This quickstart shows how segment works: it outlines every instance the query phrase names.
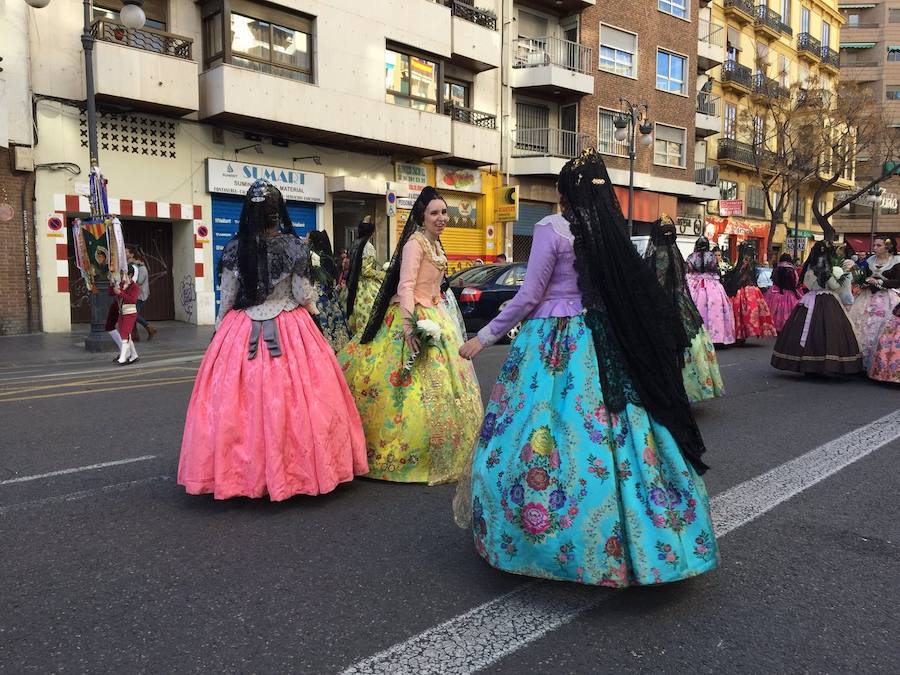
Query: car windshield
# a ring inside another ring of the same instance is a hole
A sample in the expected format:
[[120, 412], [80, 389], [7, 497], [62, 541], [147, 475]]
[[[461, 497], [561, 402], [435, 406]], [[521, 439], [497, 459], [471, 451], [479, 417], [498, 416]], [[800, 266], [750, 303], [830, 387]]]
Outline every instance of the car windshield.
[[499, 267], [492, 265], [485, 265], [471, 268], [456, 275], [450, 280], [450, 285], [456, 287], [467, 285], [477, 285], [485, 282], [496, 273]]

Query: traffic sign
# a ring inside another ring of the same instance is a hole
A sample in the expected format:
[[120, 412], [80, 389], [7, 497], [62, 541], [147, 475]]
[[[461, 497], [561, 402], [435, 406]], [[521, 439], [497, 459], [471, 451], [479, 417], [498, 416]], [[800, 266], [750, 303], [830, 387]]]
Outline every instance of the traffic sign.
[[392, 217], [396, 215], [396, 207], [397, 198], [396, 194], [393, 190], [389, 190], [386, 194], [386, 202], [387, 216]]

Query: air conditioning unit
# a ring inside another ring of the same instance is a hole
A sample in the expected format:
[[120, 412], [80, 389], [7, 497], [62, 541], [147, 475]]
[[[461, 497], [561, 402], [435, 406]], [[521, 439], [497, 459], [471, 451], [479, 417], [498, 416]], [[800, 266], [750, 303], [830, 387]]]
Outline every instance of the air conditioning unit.
[[12, 146], [14, 158], [14, 167], [15, 171], [26, 172], [34, 172], [34, 151], [32, 147], [28, 146]]

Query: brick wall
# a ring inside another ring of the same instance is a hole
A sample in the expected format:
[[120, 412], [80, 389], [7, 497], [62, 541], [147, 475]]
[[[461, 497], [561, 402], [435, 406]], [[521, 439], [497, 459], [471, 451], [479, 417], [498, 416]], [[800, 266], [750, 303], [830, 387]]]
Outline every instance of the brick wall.
[[[38, 292], [36, 280], [37, 274], [35, 244], [34, 239], [36, 230], [33, 219], [33, 174], [14, 172], [11, 149], [0, 148], [0, 205], [7, 204], [12, 208], [12, 220], [0, 220], [0, 335], [18, 334], [41, 329]], [[23, 226], [27, 231], [28, 254], [26, 258]], [[29, 291], [31, 295], [31, 321], [29, 327]], [[26, 212], [23, 219], [23, 193]]]
[[[594, 94], [581, 99], [579, 129], [590, 136], [592, 145], [597, 143], [597, 107], [620, 110], [619, 97], [624, 97], [635, 103], [648, 103], [651, 121], [686, 128], [686, 147], [685, 168], [681, 169], [653, 165], [653, 147], [646, 148], [639, 145], [635, 163], [635, 171], [660, 177], [693, 182], [697, 64], [698, 0], [689, 1], [691, 21], [686, 21], [658, 10], [657, 0], [641, 0], [626, 6], [620, 3], [600, 2], [581, 13], [581, 40], [593, 49], [595, 64], [594, 77], [595, 81]], [[637, 80], [596, 69], [600, 53], [599, 32], [601, 22], [638, 35]], [[656, 90], [656, 57], [657, 47], [687, 56], [687, 96]], [[604, 155], [604, 160], [610, 168], [628, 169], [628, 159]]]

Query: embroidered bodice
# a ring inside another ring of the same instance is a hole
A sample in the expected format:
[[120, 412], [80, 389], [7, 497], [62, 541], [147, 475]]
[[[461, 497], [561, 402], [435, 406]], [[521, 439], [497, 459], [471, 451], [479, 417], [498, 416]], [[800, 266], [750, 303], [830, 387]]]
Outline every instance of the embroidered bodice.
[[399, 282], [396, 295], [392, 298], [391, 303], [398, 303], [408, 316], [414, 316], [415, 305], [430, 307], [436, 306], [440, 300], [440, 286], [447, 269], [447, 258], [438, 241], [432, 244], [422, 232], [415, 232], [403, 247]]

